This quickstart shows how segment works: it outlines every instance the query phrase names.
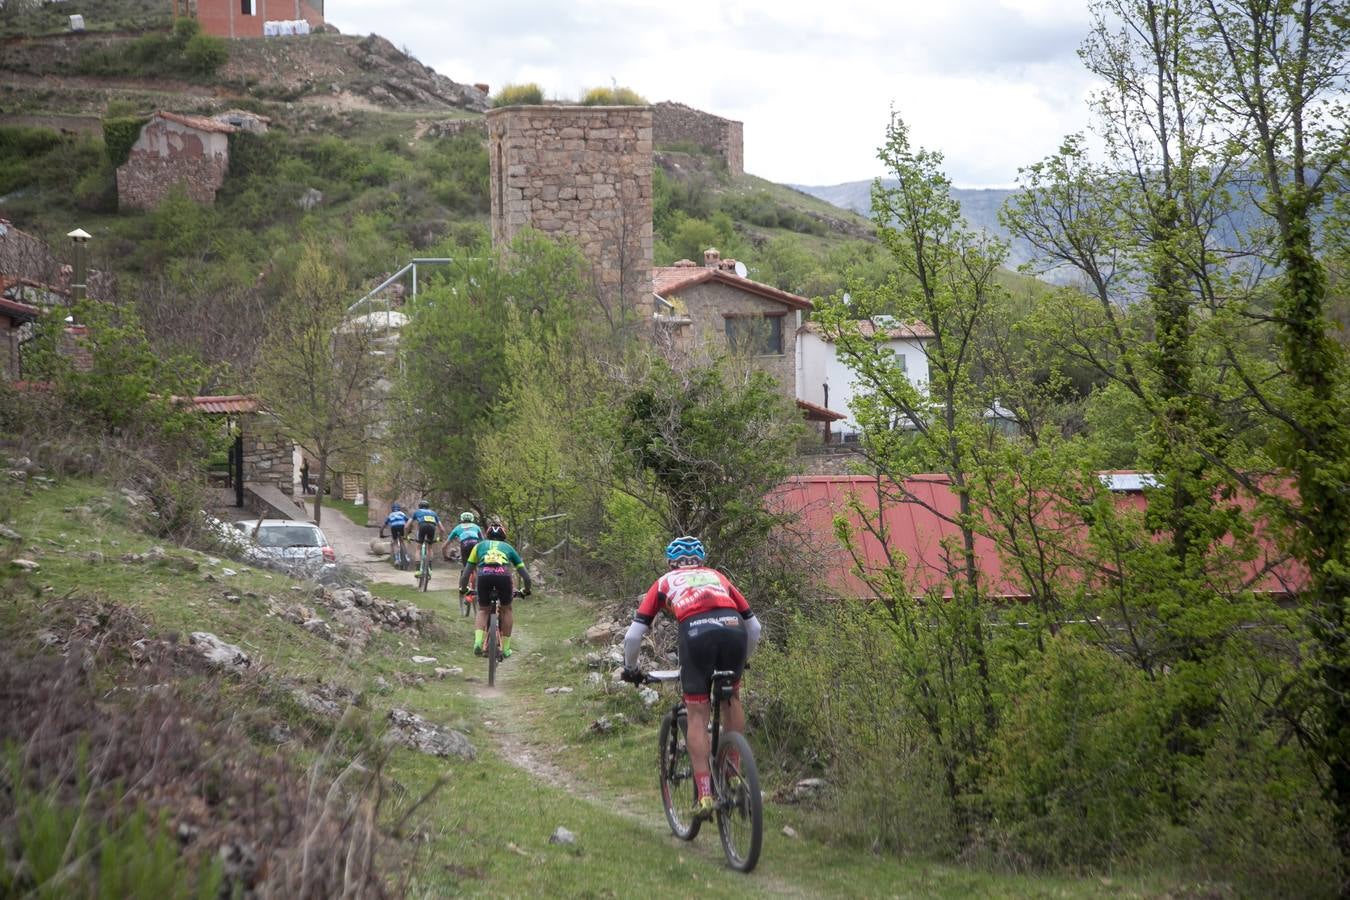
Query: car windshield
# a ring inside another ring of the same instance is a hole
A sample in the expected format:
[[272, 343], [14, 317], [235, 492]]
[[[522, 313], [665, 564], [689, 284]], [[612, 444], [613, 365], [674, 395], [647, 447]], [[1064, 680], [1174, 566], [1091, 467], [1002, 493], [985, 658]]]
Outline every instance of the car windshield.
[[317, 547], [322, 546], [318, 529], [311, 526], [299, 525], [287, 526], [270, 526], [259, 529], [256, 538], [260, 546], [272, 548], [303, 547]]

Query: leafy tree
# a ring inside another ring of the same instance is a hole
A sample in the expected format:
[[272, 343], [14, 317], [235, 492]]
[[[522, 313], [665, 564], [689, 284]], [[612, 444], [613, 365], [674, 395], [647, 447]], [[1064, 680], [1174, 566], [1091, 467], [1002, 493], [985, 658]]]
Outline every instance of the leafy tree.
[[640, 481], [655, 490], [654, 495], [630, 488], [630, 492], [660, 515], [669, 534], [700, 535], [722, 564], [733, 571], [748, 566], [750, 555], [781, 519], [765, 508], [765, 497], [783, 481], [802, 429], [794, 411], [771, 376], [754, 368], [742, 370], [729, 361], [676, 368], [658, 359], [639, 375], [623, 403], [618, 435], [619, 443]]
[[292, 283], [269, 317], [268, 330], [254, 378], [260, 399], [282, 433], [303, 447], [318, 463], [314, 518], [319, 524], [330, 465], [345, 458], [363, 467], [385, 405], [376, 386], [383, 373], [383, 362], [376, 354], [379, 324], [375, 316], [346, 317], [347, 283], [328, 262], [324, 249], [314, 242], [304, 246]]

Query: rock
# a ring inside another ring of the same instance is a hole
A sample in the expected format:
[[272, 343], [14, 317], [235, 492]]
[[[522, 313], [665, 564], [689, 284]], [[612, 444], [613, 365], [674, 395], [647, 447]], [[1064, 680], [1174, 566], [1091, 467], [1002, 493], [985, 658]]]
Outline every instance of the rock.
[[560, 687], [551, 687], [545, 690], [545, 694], [569, 694], [573, 693], [573, 688], [564, 686]]
[[235, 570], [227, 567], [225, 567], [220, 570], [220, 575], [227, 577], [233, 577], [238, 574]]
[[105, 562], [105, 555], [99, 551], [93, 551], [85, 555], [85, 561], [90, 565], [103, 565]]
[[296, 205], [301, 209], [305, 211], [310, 211], [324, 202], [324, 193], [312, 187], [305, 190], [296, 201]]
[[639, 697], [646, 708], [650, 707], [659, 701], [659, 695], [654, 689], [649, 686], [644, 686], [639, 689]]
[[307, 692], [299, 689], [292, 690], [292, 695], [299, 704], [306, 709], [328, 718], [337, 718], [341, 713], [343, 707], [335, 700]]
[[595, 733], [602, 734], [606, 734], [613, 730], [617, 724], [621, 724], [627, 720], [621, 715], [616, 715], [612, 717], [602, 715], [589, 726], [589, 730]]
[[328, 624], [320, 618], [314, 617], [302, 623], [301, 627], [308, 632], [324, 640], [329, 641], [333, 641], [333, 634]]
[[392, 709], [388, 716], [391, 726], [388, 738], [426, 754], [440, 757], [455, 756], [468, 760], [474, 759], [476, 755], [475, 749], [464, 734], [431, 723], [417, 715], [401, 709]]
[[576, 845], [576, 835], [562, 826], [558, 826], [548, 839], [548, 844], [565, 845]]
[[373, 680], [374, 688], [381, 693], [387, 693], [392, 691], [393, 689], [392, 685], [381, 675], [376, 675]]
[[609, 625], [595, 625], [585, 631], [585, 639], [588, 643], [600, 645], [608, 644], [612, 638], [612, 632]]
[[589, 685], [598, 685], [603, 683], [604, 679], [602, 675], [598, 672], [588, 672], [586, 678], [586, 683]]
[[807, 778], [799, 781], [795, 784], [792, 793], [793, 799], [799, 800], [815, 798], [828, 787], [828, 782], [820, 778]]
[[38, 562], [25, 558], [16, 558], [11, 561], [11, 566], [27, 573], [35, 573], [41, 568]]
[[234, 604], [238, 604], [243, 600], [239, 595], [231, 593], [226, 593], [224, 596], [225, 601]]
[[217, 581], [216, 577], [212, 573], [206, 572], [201, 577], [201, 581], [206, 582], [213, 583]]
[[225, 642], [213, 634], [206, 632], [195, 632], [191, 634], [189, 643], [212, 665], [234, 671], [241, 671], [249, 667], [252, 661], [248, 655], [237, 646]]
[[148, 551], [144, 555], [145, 560], [149, 562], [159, 562], [165, 560], [167, 556], [165, 549], [160, 546], [154, 546]]
[[456, 666], [457, 667], [436, 667], [433, 672], [437, 678], [442, 680], [448, 677], [462, 675], [464, 668]]
[[227, 896], [235, 896], [235, 890], [233, 886], [237, 885], [240, 894], [245, 893], [245, 887], [252, 884], [256, 879], [259, 867], [258, 855], [252, 845], [234, 842], [228, 842], [221, 846], [218, 853], [225, 889], [221, 892]]
[[432, 664], [438, 661], [436, 657], [416, 655], [411, 657], [411, 661], [418, 664]]
[[782, 829], [782, 834], [787, 837], [792, 839], [796, 839], [799, 837], [798, 832], [789, 825], [784, 825]]
[[0, 524], [0, 538], [2, 538], [13, 541], [21, 541], [22, 537], [20, 533], [6, 525]]

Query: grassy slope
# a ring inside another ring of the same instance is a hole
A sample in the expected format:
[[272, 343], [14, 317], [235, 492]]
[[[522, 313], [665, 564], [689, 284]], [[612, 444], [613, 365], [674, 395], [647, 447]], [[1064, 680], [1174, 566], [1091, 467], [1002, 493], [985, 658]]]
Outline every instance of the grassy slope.
[[[804, 810], [769, 803], [764, 856], [759, 869], [747, 879], [723, 868], [714, 829], [687, 846], [670, 837], [659, 808], [651, 762], [657, 712], [644, 712], [630, 689], [585, 687], [584, 649], [573, 643], [596, 615], [587, 601], [545, 592], [521, 603], [515, 655], [502, 669], [498, 691], [486, 690], [484, 663], [470, 654], [468, 622], [442, 614], [445, 636], [417, 641], [382, 633], [359, 658], [267, 614], [264, 600], [247, 597], [237, 605], [222, 601], [224, 591], [293, 598], [288, 580], [228, 563], [213, 563], [203, 554], [170, 548], [170, 555], [198, 562], [200, 572], [119, 562], [121, 554], [146, 551], [154, 542], [130, 528], [126, 501], [92, 484], [72, 481], [24, 498], [11, 489], [0, 500], [0, 515], [24, 536], [24, 553], [42, 563], [32, 580], [43, 596], [101, 597], [127, 604], [164, 630], [208, 630], [242, 646], [273, 674], [309, 680], [324, 679], [367, 692], [372, 722], [393, 706], [409, 707], [432, 720], [465, 730], [481, 753], [475, 762], [444, 761], [399, 749], [387, 770], [405, 805], [444, 777], [447, 783], [417, 815], [425, 842], [414, 848], [418, 868], [413, 895], [471, 894], [602, 896], [779, 896], [1153, 896], [1167, 891], [1146, 883], [997, 875], [945, 865], [905, 863], [829, 846], [812, 838]], [[410, 588], [379, 586], [381, 596], [440, 610], [451, 608], [449, 591], [418, 595]], [[442, 666], [463, 666], [465, 675], [443, 681], [400, 681], [428, 671], [409, 659], [415, 653], [436, 656]], [[41, 609], [5, 611], [0, 627], [34, 633], [41, 628]], [[600, 713], [626, 712], [633, 724], [600, 737], [586, 727]], [[547, 837], [561, 824], [579, 836], [576, 847], [550, 846]], [[502, 749], [530, 759], [543, 776], [531, 775], [504, 759]], [[377, 675], [398, 686], [384, 694], [372, 690]], [[575, 693], [548, 695], [547, 686], [570, 685]], [[806, 836], [795, 840], [780, 833], [789, 824]], [[99, 566], [85, 561], [95, 550], [106, 556]], [[94, 513], [65, 513], [65, 508], [88, 506]], [[220, 575], [223, 565], [233, 565], [237, 576]]]

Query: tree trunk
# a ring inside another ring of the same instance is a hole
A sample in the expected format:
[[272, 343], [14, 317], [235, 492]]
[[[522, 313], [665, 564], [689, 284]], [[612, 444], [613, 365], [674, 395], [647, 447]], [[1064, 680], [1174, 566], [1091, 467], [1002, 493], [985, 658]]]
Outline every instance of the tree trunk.
[[320, 452], [318, 460], [319, 464], [316, 493], [313, 506], [313, 520], [316, 525], [321, 525], [321, 513], [323, 500], [327, 486], [327, 452]]

